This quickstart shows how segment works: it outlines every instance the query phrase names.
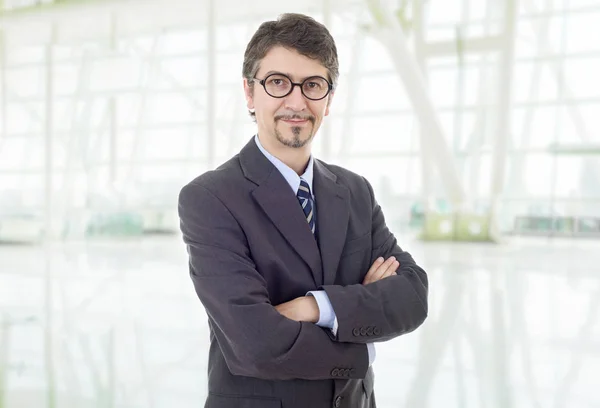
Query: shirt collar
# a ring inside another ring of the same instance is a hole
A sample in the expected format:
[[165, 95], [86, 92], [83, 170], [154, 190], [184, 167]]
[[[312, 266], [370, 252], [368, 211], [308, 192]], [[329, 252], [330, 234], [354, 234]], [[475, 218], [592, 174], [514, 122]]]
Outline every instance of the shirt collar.
[[[257, 135], [255, 135], [255, 142], [260, 150], [265, 156], [279, 171], [288, 183], [294, 192], [296, 195], [300, 185], [300, 176], [292, 169], [276, 157], [269, 153], [262, 145]], [[313, 157], [311, 154], [308, 164], [304, 173], [301, 177], [307, 182], [310, 188], [311, 194], [314, 197], [312, 182], [313, 182], [313, 166], [314, 162]]]

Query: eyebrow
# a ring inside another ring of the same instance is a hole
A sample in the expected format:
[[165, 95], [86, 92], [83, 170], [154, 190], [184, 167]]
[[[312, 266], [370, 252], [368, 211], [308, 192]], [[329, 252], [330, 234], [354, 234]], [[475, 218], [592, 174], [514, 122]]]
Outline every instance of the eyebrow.
[[[278, 71], [270, 71], [265, 74], [264, 73], [264, 78], [268, 77], [269, 75], [276, 74], [282, 74], [287, 76], [292, 79], [293, 79], [294, 76], [292, 74], [284, 72]], [[304, 81], [305, 79], [315, 77], [319, 77], [327, 79], [329, 81], [325, 76], [317, 75], [311, 75], [300, 79], [300, 82]]]

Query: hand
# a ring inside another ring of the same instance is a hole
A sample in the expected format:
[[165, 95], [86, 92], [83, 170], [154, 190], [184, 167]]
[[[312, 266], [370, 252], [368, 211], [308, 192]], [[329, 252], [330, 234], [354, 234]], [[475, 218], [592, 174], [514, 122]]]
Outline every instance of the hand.
[[274, 307], [278, 312], [289, 319], [300, 322], [305, 321], [305, 322], [316, 323], [319, 321], [320, 313], [318, 305], [315, 298], [312, 296], [303, 296]]
[[396, 275], [396, 271], [399, 266], [399, 262], [393, 256], [385, 260], [381, 257], [376, 260], [371, 267], [364, 278], [363, 285], [366, 285], [388, 277], [394, 275]]

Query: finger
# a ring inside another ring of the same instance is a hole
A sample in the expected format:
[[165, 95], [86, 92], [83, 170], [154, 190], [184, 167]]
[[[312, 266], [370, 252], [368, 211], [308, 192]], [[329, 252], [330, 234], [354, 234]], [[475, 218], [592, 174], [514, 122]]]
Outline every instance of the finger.
[[380, 279], [385, 273], [389, 268], [391, 268], [396, 260], [396, 258], [392, 256], [392, 257], [388, 258], [374, 273], [372, 278], [376, 281]]
[[363, 284], [366, 284], [371, 283], [374, 271], [375, 272], [384, 262], [384, 258], [382, 257], [378, 257], [380, 258], [376, 259], [367, 273], [364, 279]]
[[367, 274], [367, 275], [371, 274], [375, 271], [384, 263], [384, 259], [383, 257], [379, 257], [374, 261]]
[[377, 281], [383, 270], [387, 269], [388, 264], [390, 263], [390, 259], [385, 260], [385, 262], [383, 257], [380, 257], [373, 265], [370, 270], [366, 278], [367, 283], [371, 283]]
[[382, 279], [395, 275], [397, 275], [396, 271], [399, 266], [399, 262], [397, 261], [395, 261], [391, 267], [386, 270], [386, 271], [381, 278]]

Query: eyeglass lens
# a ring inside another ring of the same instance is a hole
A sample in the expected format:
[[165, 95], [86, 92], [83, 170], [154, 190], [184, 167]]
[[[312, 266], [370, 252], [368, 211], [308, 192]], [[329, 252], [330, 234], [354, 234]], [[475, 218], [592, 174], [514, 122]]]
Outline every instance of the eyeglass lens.
[[[267, 93], [274, 97], [283, 97], [290, 93], [292, 86], [292, 81], [287, 76], [279, 74], [273, 74], [264, 79], [264, 86]], [[329, 84], [323, 77], [309, 77], [302, 84], [302, 91], [305, 96], [310, 99], [321, 99], [325, 97], [329, 91]]]

